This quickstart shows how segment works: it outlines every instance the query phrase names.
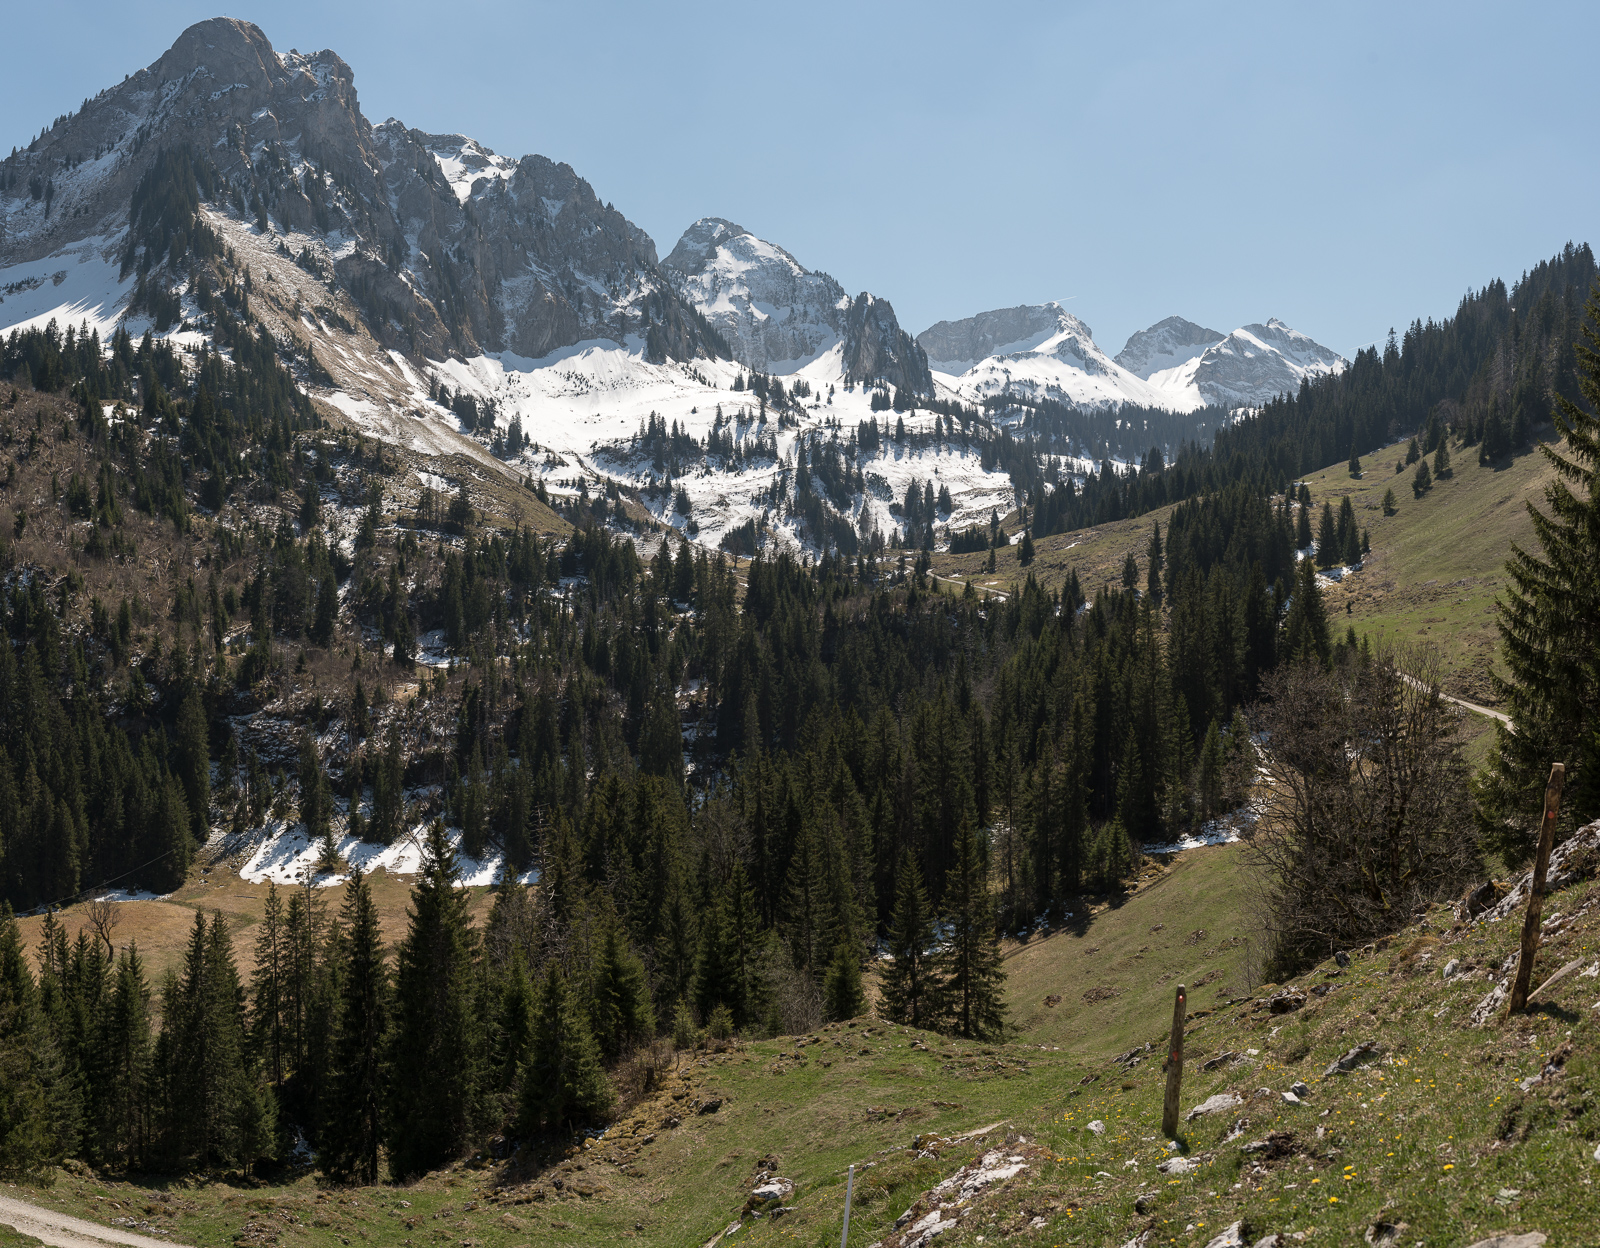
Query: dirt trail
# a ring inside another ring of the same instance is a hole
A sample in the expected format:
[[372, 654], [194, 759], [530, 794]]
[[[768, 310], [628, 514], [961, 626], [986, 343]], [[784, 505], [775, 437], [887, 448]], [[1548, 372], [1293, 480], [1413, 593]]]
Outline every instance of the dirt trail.
[[12, 1198], [0, 1196], [0, 1223], [55, 1248], [106, 1248], [110, 1245], [121, 1245], [130, 1248], [180, 1248], [174, 1241], [147, 1236], [91, 1222]]

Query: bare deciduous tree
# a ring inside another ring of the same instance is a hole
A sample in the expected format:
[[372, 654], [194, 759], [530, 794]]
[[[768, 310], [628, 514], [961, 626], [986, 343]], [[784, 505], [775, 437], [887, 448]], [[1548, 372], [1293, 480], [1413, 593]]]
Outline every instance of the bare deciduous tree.
[[90, 926], [99, 938], [105, 942], [107, 959], [115, 959], [114, 931], [120, 921], [120, 912], [116, 904], [104, 895], [90, 901], [87, 911], [87, 917]]
[[1281, 968], [1365, 942], [1408, 923], [1418, 907], [1458, 892], [1483, 869], [1467, 801], [1467, 771], [1459, 743], [1460, 710], [1439, 696], [1437, 660], [1422, 648], [1381, 647], [1370, 660], [1353, 659], [1328, 672], [1314, 664], [1289, 664], [1264, 681], [1262, 696], [1249, 715], [1259, 771], [1255, 794], [1259, 816], [1247, 853], [1259, 873], [1262, 917]]

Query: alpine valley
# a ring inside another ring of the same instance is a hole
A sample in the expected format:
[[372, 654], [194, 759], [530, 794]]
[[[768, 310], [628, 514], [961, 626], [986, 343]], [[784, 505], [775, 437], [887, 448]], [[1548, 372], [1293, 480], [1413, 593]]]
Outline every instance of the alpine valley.
[[1521, 1248], [1594, 1242], [1600, 1048], [1600, 287], [1591, 246], [1569, 242], [1510, 280], [1478, 273], [1449, 316], [1419, 316], [1346, 359], [1274, 317], [1224, 331], [1169, 315], [1109, 353], [1061, 302], [992, 309], [911, 332], [885, 292], [856, 291], [726, 218], [706, 215], [660, 246], [569, 166], [362, 115], [351, 67], [333, 52], [280, 52], [249, 22], [217, 17], [0, 160], [0, 1173], [0, 1245], [561, 1245], [1233, 1248], [1356, 1243]]

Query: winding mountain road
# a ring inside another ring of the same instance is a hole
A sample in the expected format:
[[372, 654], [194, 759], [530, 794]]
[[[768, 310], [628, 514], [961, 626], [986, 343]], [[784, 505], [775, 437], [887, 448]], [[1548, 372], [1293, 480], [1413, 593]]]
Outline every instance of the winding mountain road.
[[142, 1235], [133, 1232], [88, 1221], [10, 1197], [0, 1196], [0, 1223], [54, 1248], [110, 1248], [117, 1245], [126, 1248], [182, 1248], [171, 1240]]

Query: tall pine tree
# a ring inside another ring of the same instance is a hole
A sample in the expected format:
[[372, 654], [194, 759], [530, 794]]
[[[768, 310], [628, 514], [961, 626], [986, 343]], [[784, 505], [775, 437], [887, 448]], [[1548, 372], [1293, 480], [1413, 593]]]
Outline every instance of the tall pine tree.
[[983, 861], [971, 818], [961, 822], [953, 849], [951, 868], [947, 876], [944, 909], [950, 931], [938, 958], [948, 995], [948, 1017], [953, 1028], [964, 1037], [997, 1038], [1004, 1028], [1003, 982], [1004, 976]]
[[393, 1023], [390, 1034], [390, 1078], [385, 1127], [391, 1172], [399, 1179], [410, 1178], [453, 1160], [467, 1145], [476, 1107], [479, 1041], [473, 993], [476, 941], [467, 915], [468, 894], [457, 887], [457, 864], [442, 821], [436, 818], [428, 830], [421, 873], [412, 893], [408, 931], [398, 952]]
[[377, 914], [369, 884], [358, 866], [353, 866], [340, 916], [340, 990], [331, 1078], [317, 1163], [334, 1179], [370, 1185], [377, 1181], [385, 1089], [385, 1047], [389, 1010], [389, 980]]

